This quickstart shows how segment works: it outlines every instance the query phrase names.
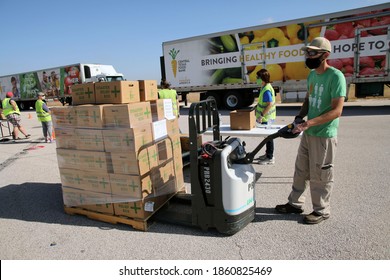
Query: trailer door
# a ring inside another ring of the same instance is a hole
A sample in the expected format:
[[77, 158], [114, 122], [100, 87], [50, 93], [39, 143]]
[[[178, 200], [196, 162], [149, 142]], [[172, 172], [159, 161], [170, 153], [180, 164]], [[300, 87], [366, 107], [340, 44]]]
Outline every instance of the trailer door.
[[[353, 76], [356, 82], [383, 82], [389, 79], [389, 51], [390, 25], [386, 25], [382, 26], [376, 26], [364, 28], [355, 28], [355, 46], [356, 46], [354, 54], [354, 71]], [[365, 45], [371, 50], [379, 50], [379, 53], [373, 52], [363, 52], [360, 47], [363, 39], [367, 34], [374, 35], [369, 37], [370, 41]]]

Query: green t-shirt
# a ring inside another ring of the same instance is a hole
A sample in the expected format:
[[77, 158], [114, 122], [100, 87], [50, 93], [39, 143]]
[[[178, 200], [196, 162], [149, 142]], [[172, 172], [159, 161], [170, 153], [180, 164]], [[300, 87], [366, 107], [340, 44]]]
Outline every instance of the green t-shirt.
[[[309, 75], [307, 81], [309, 96], [309, 100], [308, 119], [312, 119], [316, 117], [324, 114], [330, 111], [332, 107], [331, 106], [332, 99], [346, 96], [346, 83], [345, 78], [341, 71], [333, 67], [329, 67], [323, 74], [317, 74], [315, 70], [312, 70]], [[337, 132], [339, 124], [339, 117], [329, 122], [316, 126], [311, 127], [304, 132], [312, 136], [329, 138], [337, 136]]]

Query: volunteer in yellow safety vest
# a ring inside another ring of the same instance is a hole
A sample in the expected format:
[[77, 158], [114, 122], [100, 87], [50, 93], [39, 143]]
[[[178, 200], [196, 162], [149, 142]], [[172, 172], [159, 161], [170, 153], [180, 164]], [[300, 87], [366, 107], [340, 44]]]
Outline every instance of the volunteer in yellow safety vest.
[[38, 94], [38, 99], [35, 104], [35, 109], [37, 114], [38, 120], [42, 123], [42, 127], [43, 133], [45, 140], [46, 144], [47, 142], [51, 143], [54, 141], [52, 135], [53, 126], [52, 125], [52, 120], [50, 110], [46, 104], [43, 100], [45, 96], [45, 94], [41, 92], [39, 93]]
[[27, 133], [21, 123], [20, 111], [16, 102], [12, 99], [14, 93], [10, 92], [6, 92], [6, 97], [2, 102], [3, 113], [6, 117], [9, 122], [13, 125], [13, 130], [12, 134], [14, 140], [21, 140], [18, 136], [19, 130], [26, 138], [30, 138], [31, 135]]
[[[275, 97], [275, 93], [273, 88], [270, 82], [270, 73], [266, 69], [262, 69], [257, 72], [258, 84], [261, 84], [261, 87], [258, 99], [258, 103], [256, 109], [256, 122], [262, 124], [266, 125], [271, 124], [275, 121], [276, 115]], [[275, 160], [274, 155], [274, 142], [275, 141], [271, 140], [266, 143], [266, 153], [258, 158], [260, 164], [274, 164]]]
[[179, 109], [176, 90], [172, 89], [170, 89], [170, 85], [167, 81], [163, 80], [162, 79], [161, 86], [163, 88], [158, 91], [160, 100], [161, 99], [171, 99], [172, 101], [173, 112], [174, 116], [179, 117]]

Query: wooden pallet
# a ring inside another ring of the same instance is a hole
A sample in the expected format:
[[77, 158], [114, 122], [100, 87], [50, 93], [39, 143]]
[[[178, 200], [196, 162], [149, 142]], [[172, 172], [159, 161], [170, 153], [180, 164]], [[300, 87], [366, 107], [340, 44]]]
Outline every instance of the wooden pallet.
[[148, 229], [148, 220], [150, 217], [144, 220], [127, 217], [122, 216], [118, 216], [107, 214], [92, 211], [80, 208], [73, 207], [69, 207], [65, 206], [64, 209], [65, 213], [72, 215], [76, 215], [76, 214], [85, 216], [91, 219], [109, 223], [114, 224], [125, 224], [131, 226], [135, 229], [143, 231], [147, 231]]
[[[153, 216], [154, 212], [155, 213], [169, 202], [177, 193], [172, 193], [166, 201], [157, 208], [148, 218], [144, 219], [140, 219], [123, 216], [119, 216], [108, 214], [97, 212], [76, 207], [72, 207], [64, 206], [65, 213], [72, 215], [82, 215], [94, 220], [105, 222], [112, 224], [125, 224], [131, 226], [135, 229], [143, 231], [147, 231], [152, 222], [148, 220]], [[180, 193], [186, 190], [184, 186], [177, 192]]]

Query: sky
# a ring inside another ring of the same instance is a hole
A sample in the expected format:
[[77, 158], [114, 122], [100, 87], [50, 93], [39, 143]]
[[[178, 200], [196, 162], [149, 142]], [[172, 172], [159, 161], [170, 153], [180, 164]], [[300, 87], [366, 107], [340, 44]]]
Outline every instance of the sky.
[[389, 1], [363, 0], [329, 0], [325, 1], [281, 0], [264, 1], [256, 0], [235, 1], [231, 0], [192, 1], [178, 0], [151, 0], [147, 1], [123, 0], [67, 0], [63, 1], [47, 0], [0, 0], [0, 76], [78, 63], [97, 63], [113, 65], [117, 72], [123, 73], [127, 80], [161, 80], [160, 59], [162, 52], [162, 43], [168, 41], [219, 32], [314, 16], [384, 3]]

